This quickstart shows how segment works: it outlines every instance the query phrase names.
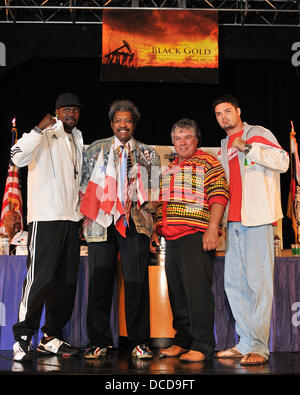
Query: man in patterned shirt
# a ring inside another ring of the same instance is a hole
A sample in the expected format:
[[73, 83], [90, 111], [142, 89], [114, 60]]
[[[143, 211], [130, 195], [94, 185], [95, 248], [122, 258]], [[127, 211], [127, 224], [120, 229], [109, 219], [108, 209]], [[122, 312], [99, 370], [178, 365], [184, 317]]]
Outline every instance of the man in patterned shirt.
[[176, 332], [173, 345], [168, 348], [160, 350], [161, 355], [167, 357], [180, 356], [180, 360], [191, 362], [196, 362], [210, 359], [214, 353], [215, 342], [213, 330], [214, 324], [214, 297], [212, 292], [213, 258], [221, 231], [220, 225], [229, 196], [229, 190], [224, 171], [219, 162], [211, 155], [197, 148], [199, 143], [200, 132], [195, 121], [188, 119], [182, 119], [173, 126], [171, 136], [177, 156], [163, 175], [161, 183], [160, 197], [155, 216], [155, 230], [152, 235], [150, 249], [154, 252], [160, 234], [166, 238], [166, 271], [169, 295], [173, 316], [173, 326]]

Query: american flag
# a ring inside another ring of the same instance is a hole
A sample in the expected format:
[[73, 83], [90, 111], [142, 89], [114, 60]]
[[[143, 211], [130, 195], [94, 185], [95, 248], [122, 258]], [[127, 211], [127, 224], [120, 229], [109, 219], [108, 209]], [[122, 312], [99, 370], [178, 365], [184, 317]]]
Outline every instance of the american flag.
[[[4, 193], [2, 207], [0, 225], [2, 229], [4, 226], [4, 220], [7, 216], [13, 212], [19, 214], [19, 221], [21, 221], [21, 228], [23, 231], [23, 213], [22, 206], [23, 208], [21, 189], [19, 175], [19, 170], [17, 166], [13, 164], [10, 158], [8, 169], [8, 173]], [[12, 146], [16, 143], [17, 139], [17, 130], [15, 126], [15, 119], [12, 120], [13, 126], [11, 131], [12, 133]]]
[[[104, 227], [108, 227], [114, 219], [115, 226], [119, 218], [125, 213], [122, 205], [120, 193], [118, 193], [118, 189], [117, 174], [114, 162], [114, 151], [112, 146], [109, 154], [107, 166], [104, 165], [103, 146], [100, 152], [82, 200], [80, 208], [81, 213], [87, 217], [91, 218]], [[123, 226], [119, 226], [118, 229], [123, 236], [125, 231]]]
[[103, 148], [102, 147], [92, 173], [84, 195], [81, 203], [80, 210], [85, 216], [90, 218], [94, 220], [103, 226], [107, 227], [111, 224], [112, 220], [112, 216], [104, 211], [101, 206], [102, 201], [104, 192], [105, 184], [105, 174], [106, 170], [104, 165]]
[[147, 195], [144, 188], [141, 173], [141, 167], [139, 163], [135, 163], [128, 175], [127, 173], [128, 169], [127, 165], [128, 157], [125, 149], [124, 151], [123, 149], [120, 166], [117, 178], [117, 195], [114, 213], [114, 223], [117, 230], [123, 237], [126, 237], [126, 228], [129, 227], [129, 221], [132, 203], [134, 201], [138, 202], [137, 203], [139, 209], [147, 199]]
[[130, 210], [135, 191], [137, 195], [137, 203], [139, 207], [146, 201], [147, 195], [143, 186], [140, 171], [140, 165], [136, 164], [131, 177], [127, 181], [127, 155], [124, 149], [119, 157], [119, 165], [117, 171], [114, 161], [114, 148], [112, 144], [110, 151], [106, 168], [104, 167], [103, 152], [102, 148], [92, 174], [81, 204], [80, 211], [86, 216], [94, 220], [106, 228], [114, 219], [114, 224], [118, 232], [124, 237], [126, 237], [126, 229], [129, 223]]

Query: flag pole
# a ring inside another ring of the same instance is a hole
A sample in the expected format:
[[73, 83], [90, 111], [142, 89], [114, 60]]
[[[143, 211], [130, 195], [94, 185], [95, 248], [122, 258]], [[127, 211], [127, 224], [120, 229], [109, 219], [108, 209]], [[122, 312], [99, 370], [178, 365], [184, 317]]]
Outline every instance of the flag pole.
[[[290, 159], [292, 156], [293, 152], [292, 145], [292, 141], [295, 135], [294, 127], [293, 122], [292, 120], [290, 121], [291, 123], [290, 140]], [[293, 164], [291, 160], [291, 175], [293, 175]]]
[[[16, 118], [15, 115], [11, 122], [12, 124], [11, 132], [12, 136], [12, 142], [11, 146], [13, 146], [17, 141], [17, 133], [16, 122]], [[13, 198], [13, 191], [11, 188], [10, 193], [8, 196], [9, 210], [10, 212], [12, 209], [12, 205], [13, 201], [12, 196]], [[13, 184], [15, 181], [15, 173], [13, 173]], [[10, 160], [11, 162], [11, 159]]]
[[294, 130], [294, 127], [292, 119], [291, 121], [291, 130], [290, 134], [293, 136], [296, 134]]
[[12, 145], [14, 145], [17, 141], [18, 139], [17, 134], [18, 136], [16, 125], [16, 117], [14, 117], [11, 122], [12, 122], [12, 126], [11, 130], [12, 136]]
[[[294, 228], [295, 238], [295, 242], [297, 245], [300, 241], [299, 239], [300, 235], [300, 189], [298, 185], [297, 184], [299, 183], [296, 183], [295, 188], [295, 193], [293, 205], [293, 209], [295, 214], [295, 223], [296, 221]], [[297, 159], [298, 155], [297, 142], [295, 137], [296, 133], [294, 129], [293, 121], [291, 121], [290, 143], [291, 145], [291, 158], [293, 152], [295, 157], [297, 153]], [[295, 176], [294, 175], [294, 171], [293, 162], [291, 159], [291, 177]], [[293, 142], [295, 146], [293, 151], [292, 146]], [[297, 164], [295, 163], [296, 168], [297, 168]]]
[[296, 146], [295, 145], [295, 132], [293, 123], [291, 120], [290, 141], [290, 159], [291, 175], [290, 188], [288, 200], [287, 211], [287, 217], [291, 219], [292, 228], [294, 232], [294, 243], [297, 244], [298, 242], [298, 225], [296, 215], [295, 203], [296, 195], [296, 179], [294, 173], [294, 168], [293, 159], [295, 155]]

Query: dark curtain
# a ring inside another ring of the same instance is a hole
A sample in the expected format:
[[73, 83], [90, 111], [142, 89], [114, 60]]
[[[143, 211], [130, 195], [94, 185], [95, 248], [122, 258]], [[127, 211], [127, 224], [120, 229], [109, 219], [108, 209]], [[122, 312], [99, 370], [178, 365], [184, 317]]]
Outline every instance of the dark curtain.
[[[67, 59], [31, 59], [16, 67], [0, 77], [2, 98], [0, 123], [2, 140], [1, 145], [1, 165], [2, 171], [0, 175], [1, 195], [4, 188], [9, 157], [11, 119], [16, 114], [19, 137], [38, 123], [48, 112], [53, 114], [56, 97], [60, 92], [71, 91], [79, 95], [86, 108], [82, 113], [79, 126], [83, 132], [85, 143], [89, 144], [97, 139], [110, 136], [111, 132], [107, 115], [109, 104], [116, 99], [125, 98], [133, 100], [140, 109], [142, 116], [135, 134], [136, 138], [148, 144], [161, 145], [171, 145], [170, 132], [173, 123], [183, 117], [189, 117], [197, 121], [202, 132], [203, 146], [218, 146], [225, 133], [217, 126], [212, 107], [212, 102], [215, 97], [224, 93], [231, 93], [239, 99], [242, 111], [242, 119], [251, 124], [259, 124], [268, 128], [275, 134], [283, 148], [289, 151], [290, 120], [293, 120], [299, 142], [300, 136], [299, 84], [298, 69], [292, 66], [290, 60], [220, 59], [220, 85], [173, 83], [125, 82], [100, 82], [100, 61], [96, 59]], [[284, 247], [289, 249], [294, 237], [289, 218], [283, 218]], [[290, 176], [290, 171], [281, 176], [282, 188], [282, 203], [285, 215], [286, 210]], [[26, 206], [26, 169], [21, 169], [22, 189]]]

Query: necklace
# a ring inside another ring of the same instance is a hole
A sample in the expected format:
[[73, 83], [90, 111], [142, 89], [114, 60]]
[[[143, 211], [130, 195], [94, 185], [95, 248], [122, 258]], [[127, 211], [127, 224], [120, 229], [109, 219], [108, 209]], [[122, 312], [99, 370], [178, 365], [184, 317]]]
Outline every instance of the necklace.
[[76, 146], [73, 134], [71, 134], [72, 138], [70, 136], [69, 138], [71, 149], [71, 154], [72, 158], [71, 158], [73, 163], [74, 175], [74, 179], [76, 179], [78, 174], [77, 167], [77, 153]]

